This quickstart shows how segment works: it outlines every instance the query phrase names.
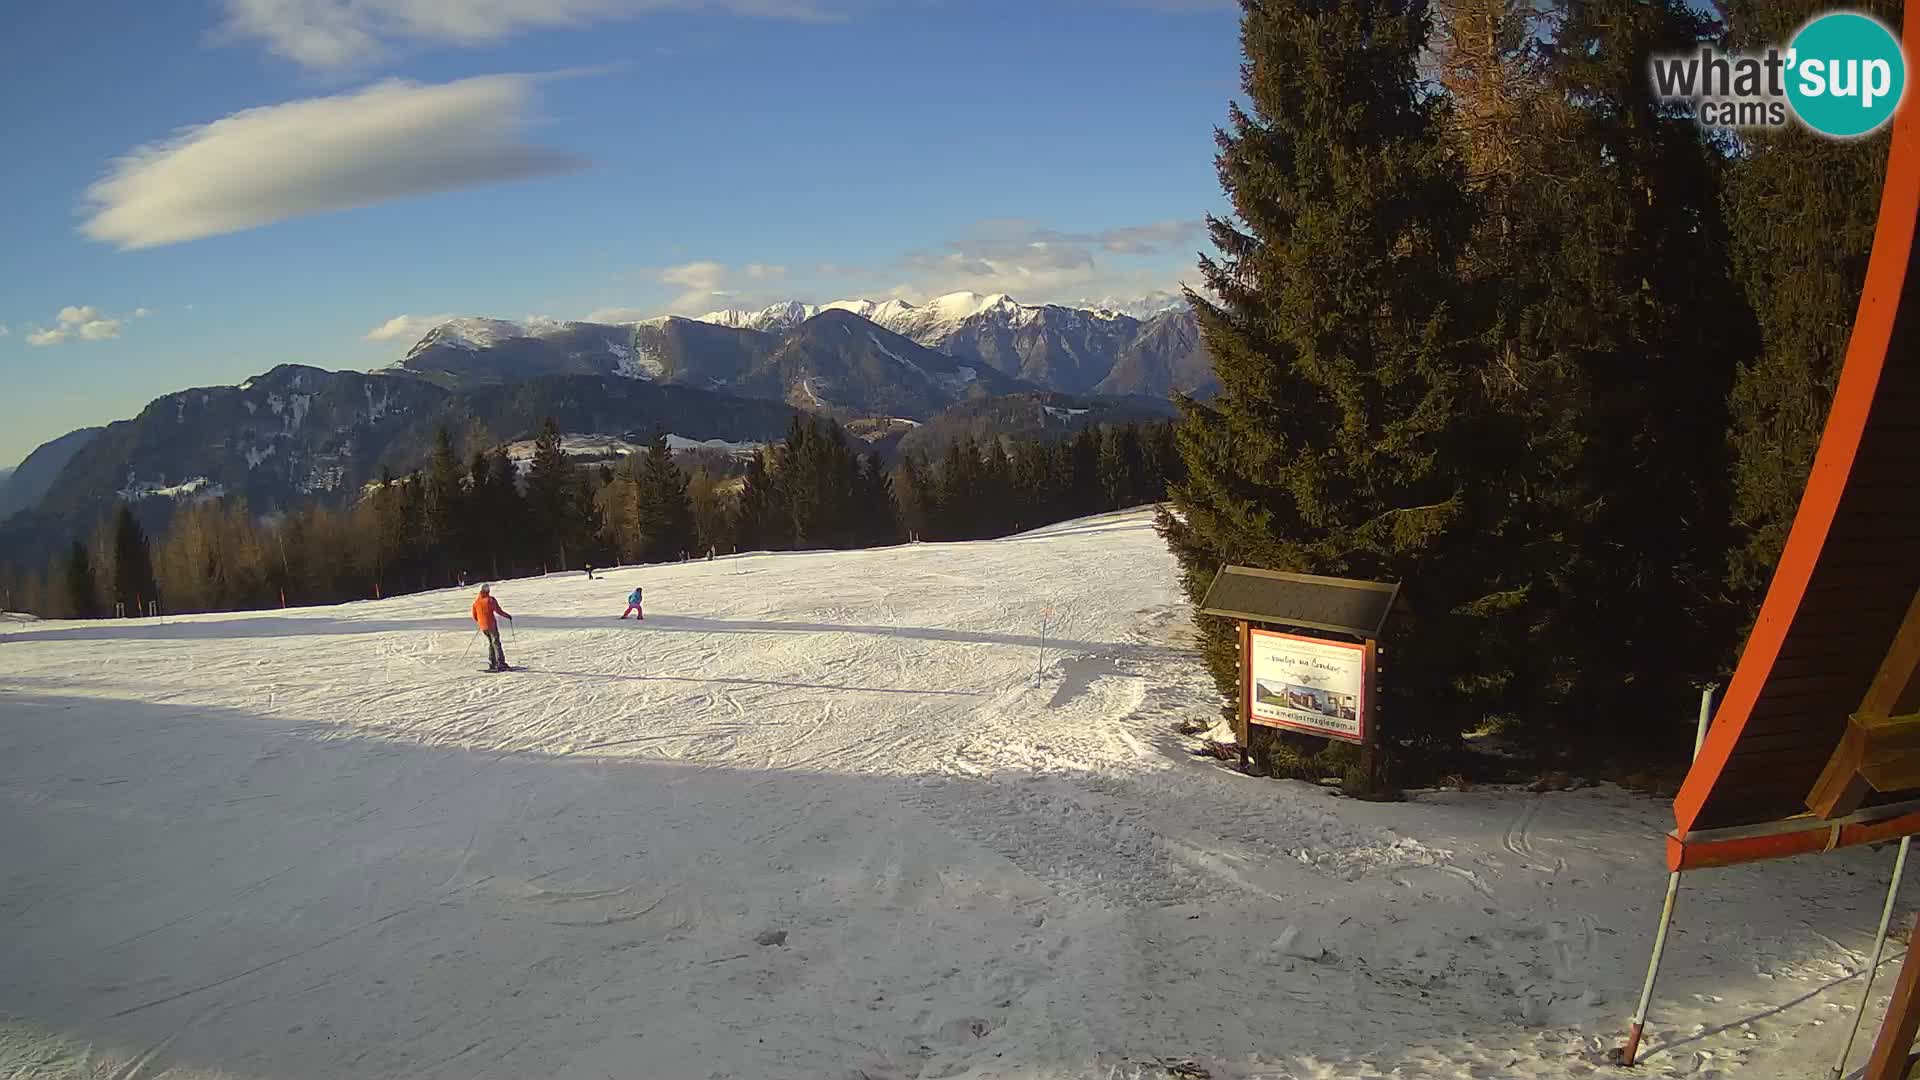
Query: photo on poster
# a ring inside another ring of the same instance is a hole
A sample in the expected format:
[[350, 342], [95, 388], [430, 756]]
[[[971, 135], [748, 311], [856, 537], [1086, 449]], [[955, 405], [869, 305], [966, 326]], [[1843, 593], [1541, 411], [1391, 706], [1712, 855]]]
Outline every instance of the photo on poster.
[[1367, 650], [1361, 646], [1256, 630], [1251, 633], [1251, 692], [1248, 708], [1251, 721], [1352, 741], [1361, 741], [1365, 732], [1364, 680]]

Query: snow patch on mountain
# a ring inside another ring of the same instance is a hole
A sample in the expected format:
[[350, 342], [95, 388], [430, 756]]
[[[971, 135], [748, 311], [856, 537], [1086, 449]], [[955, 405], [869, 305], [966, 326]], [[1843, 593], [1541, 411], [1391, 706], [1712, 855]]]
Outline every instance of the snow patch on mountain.
[[642, 344], [637, 337], [632, 342], [625, 344], [610, 342], [607, 347], [615, 362], [615, 375], [626, 378], [640, 380], [654, 380], [666, 375], [664, 360], [650, 345]]
[[881, 341], [878, 336], [870, 332], [869, 337], [873, 344], [886, 356], [923, 379], [928, 379], [927, 373], [915, 363], [898, 354]]
[[177, 499], [190, 496], [205, 498], [217, 498], [224, 494], [224, 486], [210, 482], [208, 477], [200, 476], [175, 485], [167, 485], [158, 481], [140, 481], [134, 473], [129, 473], [127, 484], [116, 493], [123, 499], [130, 502], [148, 498], [168, 498]]
[[[562, 433], [561, 438], [562, 454], [586, 464], [620, 459], [641, 453], [647, 449], [645, 441], [637, 441], [630, 436], [599, 433]], [[718, 439], [695, 439], [670, 433], [665, 436], [670, 450], [676, 453], [688, 451], [716, 451], [743, 458], [767, 447], [764, 443]], [[507, 456], [521, 473], [527, 471], [533, 459], [536, 444], [534, 440], [521, 440], [507, 445]]]
[[303, 422], [310, 407], [313, 394], [296, 393], [285, 396], [274, 394], [268, 394], [268, 407], [274, 414], [285, 418], [287, 430], [291, 431], [299, 428]]

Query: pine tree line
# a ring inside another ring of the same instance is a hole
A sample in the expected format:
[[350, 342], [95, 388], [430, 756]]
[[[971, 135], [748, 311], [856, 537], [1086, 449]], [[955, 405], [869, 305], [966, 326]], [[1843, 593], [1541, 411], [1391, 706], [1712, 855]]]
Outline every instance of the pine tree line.
[[426, 469], [403, 476], [384, 474], [351, 507], [314, 506], [263, 521], [238, 500], [224, 498], [180, 509], [157, 546], [150, 545], [131, 509], [122, 503], [109, 526], [12, 591], [15, 608], [47, 616], [85, 618], [145, 611], [149, 601], [172, 613], [335, 603], [588, 566], [676, 561], [738, 551], [870, 547], [908, 541], [988, 538], [1098, 511], [1160, 501], [1182, 472], [1171, 423], [1088, 429], [1058, 442], [967, 439], [948, 448], [936, 461], [910, 454], [891, 467], [829, 420], [796, 417], [784, 439], [736, 466], [706, 456], [683, 468], [662, 432], [616, 465], [580, 462], [568, 455], [556, 424], [545, 424], [523, 470], [502, 447], [479, 448], [463, 463], [449, 433], [440, 431]]
[[[1402, 743], [1445, 742], [1489, 722], [1559, 745], [1683, 743], [1694, 688], [1719, 677], [1778, 548], [1806, 475], [1864, 268], [1886, 136], [1847, 145], [1782, 133], [1741, 140], [1701, 129], [1687, 109], [1654, 99], [1645, 59], [1724, 40], [1728, 30], [1683, 0], [1446, 0], [1431, 8], [1422, 0], [1243, 0], [1244, 98], [1217, 136], [1219, 173], [1235, 214], [1209, 221], [1215, 253], [1201, 261], [1207, 294], [1190, 293], [1224, 393], [1210, 403], [1183, 401], [1178, 447], [1189, 468], [1160, 524], [1196, 603], [1224, 563], [1400, 582], [1413, 612], [1394, 632], [1383, 714]], [[1733, 4], [1733, 39], [1747, 45], [1785, 40], [1813, 6]], [[1241, 734], [1265, 768], [1310, 772], [1322, 744], [1257, 729]], [[1203, 651], [1233, 714], [1239, 662], [1230, 625], [1198, 617]], [[1816, 179], [1838, 166], [1846, 185]]]

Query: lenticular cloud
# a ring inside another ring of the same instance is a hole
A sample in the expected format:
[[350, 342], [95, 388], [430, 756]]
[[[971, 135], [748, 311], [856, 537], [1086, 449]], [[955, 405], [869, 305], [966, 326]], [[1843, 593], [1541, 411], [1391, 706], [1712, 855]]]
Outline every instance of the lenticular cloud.
[[136, 149], [111, 163], [106, 175], [87, 189], [83, 234], [127, 251], [241, 231], [304, 215], [364, 206], [406, 196], [573, 171], [587, 164], [583, 158], [524, 142], [523, 129], [534, 76], [500, 74], [430, 86], [392, 79], [350, 93], [246, 110]]

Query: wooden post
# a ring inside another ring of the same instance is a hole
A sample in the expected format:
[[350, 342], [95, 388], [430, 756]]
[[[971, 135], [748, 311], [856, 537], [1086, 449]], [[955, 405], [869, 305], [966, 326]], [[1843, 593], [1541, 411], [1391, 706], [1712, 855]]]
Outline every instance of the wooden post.
[[1366, 638], [1362, 677], [1362, 698], [1361, 705], [1364, 710], [1364, 728], [1362, 733], [1361, 768], [1366, 778], [1367, 792], [1372, 795], [1382, 792], [1385, 786], [1384, 766], [1379, 728], [1380, 705], [1378, 699], [1380, 688], [1378, 657], [1380, 651], [1376, 640]]
[[1250, 623], [1246, 620], [1238, 620], [1238, 644], [1241, 679], [1241, 700], [1236, 735], [1239, 746], [1239, 768], [1244, 772], [1250, 768], [1250, 754], [1252, 702], [1251, 655], [1250, 651], [1251, 635]]
[[1913, 943], [1920, 939], [1920, 915], [1916, 915], [1914, 932], [1905, 958], [1902, 963], [1888, 1008], [1862, 1080], [1903, 1080], [1908, 1075], [1913, 1044], [1920, 1031], [1920, 961], [1915, 960]]

